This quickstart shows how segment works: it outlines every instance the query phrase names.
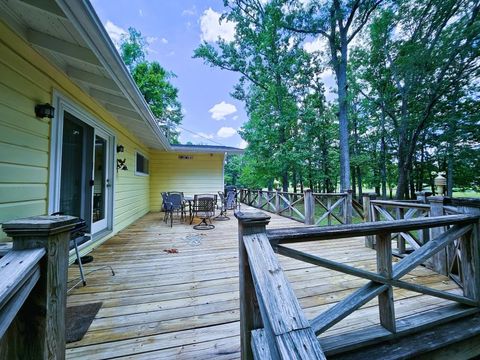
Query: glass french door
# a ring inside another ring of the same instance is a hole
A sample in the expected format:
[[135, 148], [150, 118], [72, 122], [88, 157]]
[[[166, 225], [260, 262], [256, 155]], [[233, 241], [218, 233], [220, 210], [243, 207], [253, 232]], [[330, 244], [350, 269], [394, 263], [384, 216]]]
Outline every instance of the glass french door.
[[107, 228], [108, 224], [107, 220], [109, 211], [110, 182], [110, 175], [108, 159], [112, 156], [109, 153], [110, 147], [108, 135], [98, 130], [95, 130], [93, 157], [93, 165], [92, 182], [93, 186], [92, 197], [92, 233], [98, 232]]
[[113, 159], [112, 148], [113, 139], [111, 135], [82, 121], [65, 110], [63, 119], [62, 150], [60, 184], [60, 192], [58, 210], [65, 214], [80, 217], [86, 221], [91, 235], [109, 228], [109, 220], [111, 223], [111, 207], [112, 191], [111, 184]]

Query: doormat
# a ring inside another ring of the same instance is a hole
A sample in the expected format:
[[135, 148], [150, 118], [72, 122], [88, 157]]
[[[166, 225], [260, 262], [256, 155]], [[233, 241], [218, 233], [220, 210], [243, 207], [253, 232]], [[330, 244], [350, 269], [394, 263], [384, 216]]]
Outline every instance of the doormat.
[[66, 312], [66, 343], [76, 342], [82, 339], [102, 305], [102, 302], [93, 303], [76, 306], [67, 307]]

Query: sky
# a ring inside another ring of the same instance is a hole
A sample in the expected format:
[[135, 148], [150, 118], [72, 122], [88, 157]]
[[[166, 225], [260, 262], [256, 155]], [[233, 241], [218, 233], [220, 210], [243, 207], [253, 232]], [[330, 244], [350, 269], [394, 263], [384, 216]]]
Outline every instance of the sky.
[[232, 39], [235, 31], [233, 23], [219, 24], [219, 16], [224, 11], [223, 0], [134, 0], [91, 0], [92, 4], [110, 36], [116, 45], [130, 26], [140, 31], [149, 44], [147, 59], [157, 61], [166, 69], [175, 73], [177, 77], [171, 81], [179, 90], [179, 98], [185, 114], [179, 139], [182, 144], [190, 141], [195, 144], [223, 145], [243, 148], [247, 145], [236, 132], [247, 119], [243, 103], [234, 99], [229, 95], [240, 75], [204, 65], [202, 59], [192, 59], [193, 51], [203, 41], [214, 42], [219, 36], [227, 40]]

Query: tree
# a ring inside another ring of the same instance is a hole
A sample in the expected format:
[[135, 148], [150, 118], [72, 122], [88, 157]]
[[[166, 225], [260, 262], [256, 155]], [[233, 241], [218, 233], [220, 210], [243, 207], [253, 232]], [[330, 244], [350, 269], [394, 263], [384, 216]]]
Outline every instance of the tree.
[[143, 95], [150, 109], [156, 118], [158, 123], [171, 143], [178, 143], [178, 132], [176, 128], [181, 122], [183, 118], [182, 108], [178, 98], [178, 89], [171, 84], [170, 80], [176, 75], [166, 70], [157, 61], [147, 61], [145, 48], [147, 43], [139, 31], [133, 28], [128, 28], [128, 34], [123, 37], [120, 47], [120, 53], [132, 76]]
[[351, 0], [345, 1], [337, 0], [323, 1], [310, 1], [306, 7], [299, 1], [290, 1], [290, 14], [285, 27], [299, 33], [322, 36], [327, 40], [329, 47], [329, 62], [336, 76], [338, 92], [338, 109], [340, 152], [340, 184], [342, 192], [350, 189], [350, 165], [349, 142], [348, 99], [347, 69], [348, 53], [348, 46], [367, 23], [372, 12], [381, 4], [383, 0]]
[[223, 18], [234, 23], [236, 31], [234, 41], [230, 42], [219, 40], [215, 46], [204, 42], [195, 50], [194, 57], [203, 59], [208, 65], [239, 73], [241, 77], [233, 93], [234, 97], [245, 102], [249, 120], [240, 134], [250, 143], [247, 153], [255, 153], [258, 163], [253, 165], [264, 176], [269, 177], [270, 188], [275, 177], [280, 176], [282, 180], [283, 191], [288, 191], [289, 183], [289, 170], [291, 166], [291, 144], [288, 140], [297, 119], [296, 99], [292, 94], [296, 75], [309, 68], [304, 66], [308, 56], [296, 43], [292, 43], [289, 35], [282, 31], [283, 15], [280, 1], [274, 0], [264, 5], [256, 0], [224, 1], [228, 11]]
[[478, 43], [480, 39], [479, 1], [461, 1], [453, 0], [437, 2], [426, 0], [405, 0], [397, 2], [397, 6], [384, 9], [375, 20], [370, 32], [369, 48], [364, 49], [365, 55], [363, 79], [365, 83], [363, 94], [380, 108], [392, 125], [396, 136], [398, 176], [396, 198], [401, 199], [409, 196], [409, 184], [413, 184], [415, 156], [422, 134], [429, 126], [431, 130], [445, 119], [445, 112], [453, 112], [452, 104], [462, 102], [472, 85], [479, 76], [479, 50]]

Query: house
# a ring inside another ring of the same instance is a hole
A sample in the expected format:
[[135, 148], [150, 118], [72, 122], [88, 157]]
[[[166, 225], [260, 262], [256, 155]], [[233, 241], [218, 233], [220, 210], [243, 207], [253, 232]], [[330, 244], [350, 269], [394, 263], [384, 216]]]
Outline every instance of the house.
[[[84, 254], [150, 211], [159, 211], [161, 204], [161, 192], [171, 190], [183, 191], [187, 194], [216, 192], [223, 189], [223, 166], [225, 153], [239, 153], [240, 149], [217, 146], [170, 145], [162, 132], [90, 3], [86, 1], [48, 0], [11, 0], [0, 3], [0, 223], [17, 218], [62, 212], [81, 217], [87, 221], [91, 240], [82, 247]], [[35, 107], [47, 103], [53, 106], [55, 115], [51, 118], [36, 114]]]

